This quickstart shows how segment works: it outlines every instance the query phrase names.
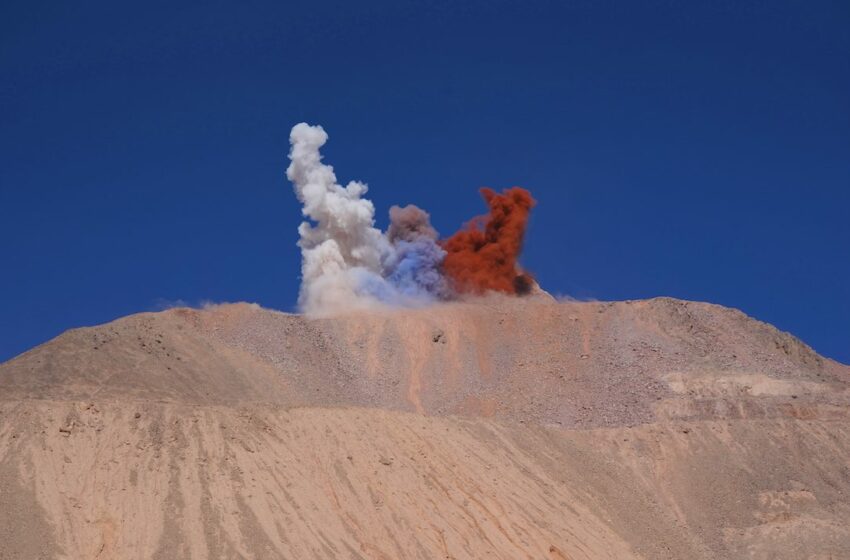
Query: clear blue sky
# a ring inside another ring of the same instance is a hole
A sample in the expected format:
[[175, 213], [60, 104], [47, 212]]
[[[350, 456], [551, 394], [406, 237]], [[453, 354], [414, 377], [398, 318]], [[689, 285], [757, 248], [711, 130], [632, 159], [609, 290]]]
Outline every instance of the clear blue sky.
[[794, 333], [825, 355], [850, 363], [850, 2], [830, 2], [501, 2], [477, 2], [142, 2], [6, 2], [0, 19], [0, 359], [6, 359], [71, 327], [101, 323], [129, 313], [154, 309], [160, 300], [255, 301], [269, 307], [292, 311], [297, 294], [300, 256], [295, 245], [300, 211], [285, 177], [288, 131], [295, 122], [321, 123], [332, 136], [326, 154], [342, 181], [365, 180], [384, 226], [390, 204], [414, 203], [431, 211], [436, 228], [447, 234], [483, 208], [476, 187], [526, 186], [538, 199], [523, 261], [550, 293], [609, 300], [665, 295], [730, 305]]

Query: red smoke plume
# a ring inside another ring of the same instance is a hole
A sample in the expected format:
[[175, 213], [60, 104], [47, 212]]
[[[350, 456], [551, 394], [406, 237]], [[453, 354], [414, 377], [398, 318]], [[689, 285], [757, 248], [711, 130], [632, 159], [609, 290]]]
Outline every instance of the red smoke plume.
[[479, 294], [490, 290], [513, 294], [525, 294], [531, 289], [533, 281], [531, 276], [519, 270], [517, 260], [521, 251], [529, 213], [536, 202], [528, 191], [519, 187], [506, 189], [500, 194], [488, 188], [479, 189], [489, 208], [489, 215], [476, 217], [465, 225], [463, 229], [441, 243], [447, 254], [443, 263], [443, 271], [453, 284], [454, 289], [459, 292]]

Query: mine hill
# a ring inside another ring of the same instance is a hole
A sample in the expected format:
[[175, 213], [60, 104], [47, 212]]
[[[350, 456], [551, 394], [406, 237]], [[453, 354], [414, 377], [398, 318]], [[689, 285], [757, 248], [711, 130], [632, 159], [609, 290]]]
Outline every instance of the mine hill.
[[0, 558], [118, 558], [585, 559], [850, 558], [850, 368], [820, 356], [798, 339], [730, 308], [667, 298], [621, 302], [559, 302], [539, 296], [442, 304], [420, 309], [359, 311], [319, 319], [273, 311], [247, 303], [133, 315], [96, 327], [75, 329], [0, 365]]

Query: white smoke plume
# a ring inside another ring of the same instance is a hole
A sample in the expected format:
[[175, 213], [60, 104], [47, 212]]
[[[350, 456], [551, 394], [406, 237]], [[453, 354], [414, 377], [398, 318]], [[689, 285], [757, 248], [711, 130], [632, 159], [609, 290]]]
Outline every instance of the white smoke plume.
[[[448, 292], [438, 268], [445, 253], [436, 243], [437, 234], [427, 221], [427, 214], [419, 210], [417, 227], [427, 234], [410, 235], [410, 223], [396, 225], [392, 232], [409, 231], [392, 243], [374, 224], [374, 205], [363, 196], [367, 191], [367, 185], [353, 180], [344, 187], [338, 184], [332, 167], [323, 163], [319, 150], [327, 141], [328, 135], [321, 127], [300, 123], [293, 127], [290, 135], [291, 151], [287, 175], [303, 208], [302, 213], [307, 219], [299, 228], [302, 257], [302, 281], [298, 304], [307, 313], [322, 314], [383, 303], [409, 305], [424, 303]], [[409, 214], [399, 213], [399, 219], [405, 216], [409, 220]]]
[[302, 251], [302, 281], [299, 304], [307, 312], [320, 312], [368, 304], [373, 297], [363, 287], [373, 283], [382, 284], [381, 272], [383, 260], [390, 246], [381, 232], [374, 227], [374, 206], [370, 201], [360, 197], [368, 191], [365, 184], [353, 180], [345, 188], [338, 184], [332, 167], [322, 163], [319, 150], [327, 141], [329, 135], [320, 127], [301, 123], [293, 127], [290, 135], [291, 149], [290, 155], [291, 163], [287, 170], [287, 176], [294, 186], [296, 196], [303, 205], [302, 214], [316, 224], [305, 221], [299, 226], [300, 244]]

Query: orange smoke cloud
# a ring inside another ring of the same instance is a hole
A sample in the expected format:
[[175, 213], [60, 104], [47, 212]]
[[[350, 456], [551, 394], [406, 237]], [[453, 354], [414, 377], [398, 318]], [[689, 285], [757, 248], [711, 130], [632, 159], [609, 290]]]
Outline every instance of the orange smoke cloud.
[[506, 189], [500, 194], [488, 188], [479, 189], [489, 208], [489, 215], [476, 217], [465, 225], [462, 229], [441, 243], [447, 254], [443, 263], [443, 272], [449, 278], [457, 292], [481, 294], [487, 291], [495, 291], [512, 294], [525, 294], [532, 288], [533, 278], [519, 269], [517, 260], [521, 252], [530, 209], [536, 204], [529, 191], [519, 187]]

